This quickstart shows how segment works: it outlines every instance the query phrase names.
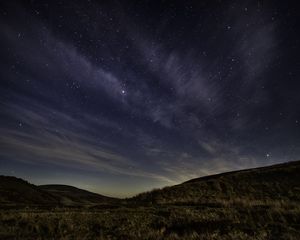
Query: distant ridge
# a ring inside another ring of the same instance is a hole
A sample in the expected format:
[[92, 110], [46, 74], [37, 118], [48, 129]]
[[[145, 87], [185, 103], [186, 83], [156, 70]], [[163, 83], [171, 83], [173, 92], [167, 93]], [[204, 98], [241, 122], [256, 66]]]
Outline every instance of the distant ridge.
[[22, 179], [11, 176], [0, 176], [0, 206], [67, 206], [80, 206], [98, 204], [109, 204], [114, 203], [117, 199], [109, 197], [94, 193], [74, 187], [65, 185], [45, 185], [37, 186], [26, 181]]
[[51, 184], [53, 185], [40, 185], [39, 188], [60, 199], [60, 202], [64, 205], [83, 205], [88, 204], [107, 203], [111, 203], [115, 200], [117, 199], [109, 197], [108, 197], [81, 189], [72, 186], [56, 184]]

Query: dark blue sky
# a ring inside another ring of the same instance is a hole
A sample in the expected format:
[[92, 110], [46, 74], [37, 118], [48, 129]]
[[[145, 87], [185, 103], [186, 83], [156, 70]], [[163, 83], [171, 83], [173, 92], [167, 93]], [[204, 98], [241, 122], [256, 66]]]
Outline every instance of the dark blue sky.
[[266, 165], [300, 159], [300, 147], [299, 19], [297, 6], [288, 1], [91, 1], [5, 1], [0, 3], [0, 80], [0, 174], [22, 177], [37, 184], [50, 183], [69, 184], [112, 196], [129, 196], [145, 190], [175, 184], [195, 177], [232, 170]]

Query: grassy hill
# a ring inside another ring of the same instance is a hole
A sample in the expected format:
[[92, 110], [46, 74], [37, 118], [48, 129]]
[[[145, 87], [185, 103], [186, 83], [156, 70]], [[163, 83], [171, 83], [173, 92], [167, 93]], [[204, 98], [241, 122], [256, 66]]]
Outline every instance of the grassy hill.
[[232, 202], [252, 202], [252, 203], [266, 201], [274, 202], [277, 201], [300, 201], [300, 161], [297, 161], [266, 167], [244, 170], [225, 173], [214, 175], [193, 179], [178, 185], [148, 192], [142, 193], [131, 199], [137, 203], [140, 202], [154, 204], [202, 204]]

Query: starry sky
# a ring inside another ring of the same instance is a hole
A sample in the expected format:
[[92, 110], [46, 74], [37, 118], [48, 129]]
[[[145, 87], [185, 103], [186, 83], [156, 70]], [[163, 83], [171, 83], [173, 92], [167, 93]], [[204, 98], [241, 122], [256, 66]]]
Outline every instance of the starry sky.
[[111, 196], [124, 197], [133, 195], [143, 191], [175, 184], [200, 176], [234, 170], [267, 165], [300, 159], [300, 135], [299, 28], [298, 7], [290, 1], [80, 1], [0, 1], [0, 174], [21, 177], [36, 184], [57, 183], [68, 184]]

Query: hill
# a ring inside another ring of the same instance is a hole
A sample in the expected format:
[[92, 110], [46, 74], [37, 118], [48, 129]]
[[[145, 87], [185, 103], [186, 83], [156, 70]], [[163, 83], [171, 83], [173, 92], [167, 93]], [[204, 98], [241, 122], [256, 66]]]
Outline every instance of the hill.
[[0, 176], [0, 207], [17, 206], [62, 206], [82, 206], [99, 204], [101, 205], [106, 204], [110, 204], [115, 203], [118, 199], [111, 198], [74, 187], [65, 185], [45, 185], [37, 186], [26, 181], [22, 179], [11, 176]]
[[231, 172], [214, 175], [193, 179], [178, 185], [148, 192], [142, 193], [133, 198], [132, 201], [153, 204], [207, 204], [211, 203], [215, 204], [221, 202], [231, 202], [284, 201], [300, 201], [300, 161], [292, 162], [265, 167], [238, 171]]
[[17, 205], [55, 205], [59, 204], [59, 199], [52, 195], [42, 190], [38, 187], [22, 179], [10, 176], [0, 176], [0, 206]]
[[61, 204], [68, 206], [73, 205], [71, 206], [78, 205], [87, 205], [103, 203], [110, 204], [116, 201], [116, 199], [114, 198], [108, 197], [77, 188], [72, 186], [64, 185], [60, 185], [56, 184], [58, 185], [40, 185], [39, 188], [48, 193], [58, 198]]

